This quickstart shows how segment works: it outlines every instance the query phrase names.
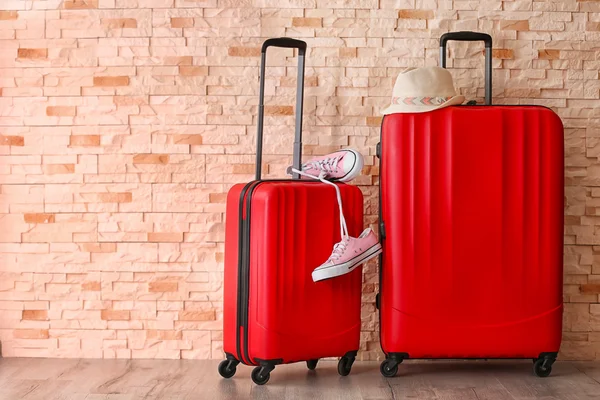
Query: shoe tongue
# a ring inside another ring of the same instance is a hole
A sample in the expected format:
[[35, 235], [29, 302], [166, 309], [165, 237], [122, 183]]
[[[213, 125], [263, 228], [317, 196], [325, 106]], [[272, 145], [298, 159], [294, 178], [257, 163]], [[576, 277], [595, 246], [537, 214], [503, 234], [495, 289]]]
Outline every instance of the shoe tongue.
[[339, 169], [343, 169], [345, 163], [344, 162], [346, 158], [345, 155], [341, 155], [335, 164], [335, 168], [336, 167]]

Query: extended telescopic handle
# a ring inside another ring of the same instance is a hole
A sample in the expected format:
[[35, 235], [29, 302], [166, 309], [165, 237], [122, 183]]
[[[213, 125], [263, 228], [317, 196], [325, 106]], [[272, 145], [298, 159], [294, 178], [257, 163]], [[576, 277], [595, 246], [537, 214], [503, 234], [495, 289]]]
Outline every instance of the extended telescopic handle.
[[307, 46], [306, 42], [300, 40], [284, 37], [279, 38], [274, 38], [268, 39], [263, 43], [261, 52], [266, 53], [267, 48], [270, 47], [293, 48], [299, 49], [299, 55], [304, 56], [306, 51]]
[[[295, 136], [293, 154], [293, 168], [301, 170], [302, 146], [302, 127], [304, 84], [305, 56], [307, 45], [304, 41], [288, 38], [272, 38], [265, 41], [262, 46], [261, 55], [260, 80], [259, 105], [258, 110], [256, 167], [255, 180], [261, 180], [262, 154], [263, 135], [264, 119], [264, 97], [265, 77], [266, 51], [268, 47], [298, 48], [298, 57], [296, 103]], [[299, 175], [295, 173], [292, 176], [293, 179], [299, 179]]]
[[462, 31], [460, 32], [452, 32], [443, 34], [440, 39], [440, 63], [441, 67], [446, 68], [446, 49], [448, 41], [483, 41], [485, 45], [485, 105], [492, 105], [492, 38], [489, 34], [477, 32]]

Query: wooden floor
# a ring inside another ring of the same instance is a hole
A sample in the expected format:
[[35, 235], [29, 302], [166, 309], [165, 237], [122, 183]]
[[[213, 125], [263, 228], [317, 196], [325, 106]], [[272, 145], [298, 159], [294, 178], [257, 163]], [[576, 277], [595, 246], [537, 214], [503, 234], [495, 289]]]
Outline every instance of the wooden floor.
[[533, 377], [531, 361], [505, 361], [407, 362], [401, 365], [398, 376], [389, 380], [379, 374], [379, 364], [372, 362], [356, 362], [349, 377], [338, 376], [335, 362], [321, 361], [315, 371], [308, 371], [302, 363], [277, 367], [265, 387], [252, 384], [250, 377], [251, 368], [240, 365], [235, 377], [226, 381], [217, 374], [218, 361], [160, 360], [75, 360], [39, 359], [0, 359], [0, 400], [55, 400], [68, 400], [213, 399], [338, 399], [342, 400], [365, 399], [437, 399], [452, 400], [542, 399], [546, 400], [561, 399], [571, 400], [588, 399], [600, 399], [600, 362], [556, 362], [551, 378]]

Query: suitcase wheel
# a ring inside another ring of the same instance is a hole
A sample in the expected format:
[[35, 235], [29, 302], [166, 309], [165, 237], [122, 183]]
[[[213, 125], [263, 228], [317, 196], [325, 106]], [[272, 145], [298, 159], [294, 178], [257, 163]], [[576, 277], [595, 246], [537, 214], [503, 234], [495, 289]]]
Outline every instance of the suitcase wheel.
[[259, 385], [263, 385], [267, 383], [269, 381], [270, 377], [270, 371], [272, 371], [273, 367], [267, 367], [259, 366], [254, 368], [251, 374], [252, 381], [256, 384]]
[[338, 365], [338, 374], [342, 376], [348, 376], [351, 371], [352, 366], [355, 360], [355, 357], [351, 357], [345, 356], [339, 360]]
[[398, 370], [398, 366], [399, 364], [396, 360], [386, 359], [381, 363], [380, 367], [380, 371], [383, 376], [389, 378], [393, 377], [397, 374]]
[[311, 359], [313, 360], [308, 360], [306, 361], [307, 367], [310, 370], [315, 370], [318, 362], [320, 360], [316, 359]]
[[219, 373], [222, 377], [227, 379], [232, 377], [235, 375], [236, 371], [237, 364], [240, 363], [236, 360], [228, 360], [230, 359], [221, 361], [218, 367], [218, 371]]
[[547, 377], [551, 374], [552, 370], [552, 365], [555, 361], [555, 359], [545, 358], [540, 358], [535, 360], [533, 367], [534, 374], [539, 377]]

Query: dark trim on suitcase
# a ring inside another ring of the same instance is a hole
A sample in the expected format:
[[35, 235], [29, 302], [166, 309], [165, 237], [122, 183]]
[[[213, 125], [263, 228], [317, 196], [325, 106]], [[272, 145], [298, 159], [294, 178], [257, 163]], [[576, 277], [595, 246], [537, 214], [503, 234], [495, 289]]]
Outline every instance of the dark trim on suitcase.
[[382, 243], [382, 251], [379, 255], [378, 262], [379, 260], [379, 291], [376, 295], [376, 308], [379, 314], [379, 342], [383, 352], [386, 354], [382, 344], [381, 337], [382, 328], [381, 330], [381, 300], [383, 269], [383, 252], [385, 238], [386, 240], [382, 209], [382, 178], [384, 165], [382, 157], [382, 152], [383, 146], [382, 142], [383, 138], [383, 126], [386, 115], [384, 115], [382, 119], [380, 130], [380, 136], [379, 141], [376, 146], [376, 155], [379, 160], [379, 170], [380, 176], [378, 188], [378, 211], [379, 217], [378, 230], [380, 242]]
[[[245, 242], [245, 234], [246, 224], [244, 218], [244, 199], [249, 188], [256, 184], [256, 181], [252, 181], [245, 185], [241, 192], [240, 196], [238, 220], [238, 272], [237, 276], [238, 280], [237, 287], [238, 291], [237, 302], [236, 331], [236, 347], [237, 359], [242, 362], [246, 363], [242, 353], [242, 344], [240, 336], [240, 329], [245, 326], [243, 319], [245, 314], [247, 314], [247, 305], [244, 309], [244, 297], [246, 297], [246, 304], [248, 295], [243, 289], [244, 285], [244, 264], [246, 259], [247, 247], [244, 246]], [[246, 309], [245, 313], [242, 311]]]
[[273, 359], [265, 360], [259, 358], [255, 358], [254, 360], [258, 365], [265, 366], [273, 366], [283, 364], [284, 360], [281, 358], [277, 359]]
[[243, 280], [243, 284], [240, 291], [242, 298], [242, 310], [243, 338], [243, 345], [242, 347], [244, 359], [249, 363], [253, 363], [249, 355], [248, 336], [248, 322], [249, 302], [250, 292], [249, 294], [250, 282], [250, 249], [251, 217], [251, 213], [252, 197], [255, 190], [263, 181], [254, 181], [257, 183], [252, 186], [249, 189], [248, 195], [246, 197], [246, 216], [244, 229], [243, 246], [246, 251], [244, 252], [245, 258], [242, 266]]
[[[527, 359], [527, 357], [471, 357], [449, 358], [431, 357], [427, 357], [411, 358], [409, 354], [410, 353], [400, 352], [387, 353], [387, 360], [391, 360], [399, 364], [404, 360], [410, 359], [415, 360], [520, 360]], [[558, 352], [543, 352], [539, 354], [538, 359], [549, 360], [555, 361], [558, 355]]]

